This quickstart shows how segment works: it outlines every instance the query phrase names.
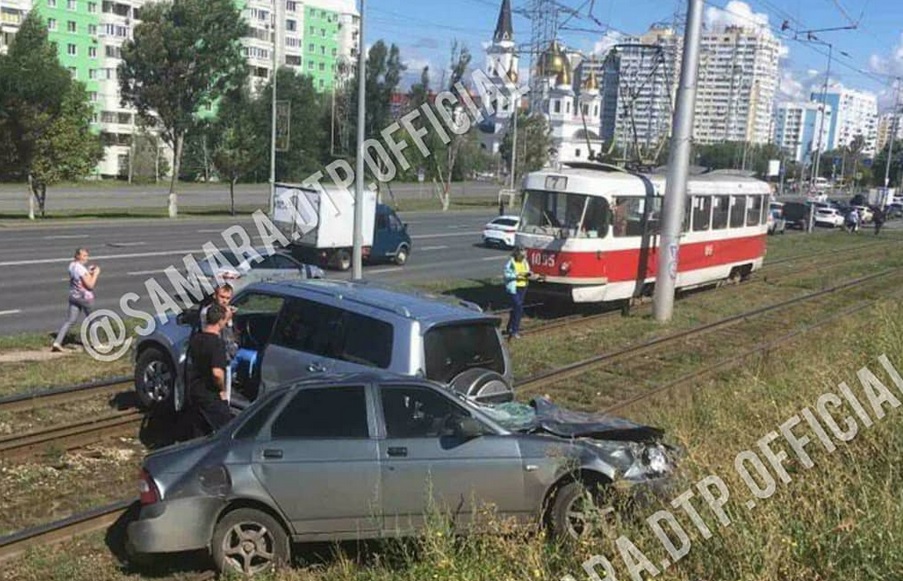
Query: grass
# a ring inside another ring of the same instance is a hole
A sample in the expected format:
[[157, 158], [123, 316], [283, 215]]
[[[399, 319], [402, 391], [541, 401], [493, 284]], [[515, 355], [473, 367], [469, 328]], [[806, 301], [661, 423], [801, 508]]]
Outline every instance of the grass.
[[[777, 481], [775, 494], [748, 510], [749, 490], [733, 465], [740, 451], [758, 449], [756, 442], [828, 391], [836, 392], [841, 381], [847, 382], [873, 415], [855, 373], [865, 365], [893, 390], [894, 386], [876, 360], [883, 353], [903, 371], [903, 305], [887, 302], [852, 320], [842, 321], [764, 358], [685, 391], [634, 407], [630, 416], [660, 426], [687, 451], [674, 492], [667, 501], [711, 474], [722, 479], [730, 494], [724, 509], [731, 525], [721, 526], [697, 494], [691, 501], [713, 534], [706, 540], [681, 510], [670, 509], [692, 544], [686, 556], [664, 572], [664, 578], [680, 581], [707, 579], [753, 581], [903, 579], [903, 562], [898, 553], [903, 530], [903, 469], [898, 460], [903, 451], [902, 410], [886, 406], [887, 416], [868, 429], [859, 421], [859, 433], [847, 444], [834, 440], [837, 450], [828, 454], [810, 429], [798, 425], [793, 433], [813, 439], [806, 448], [815, 466], [805, 469], [783, 439], [776, 440], [771, 448], [788, 453], [789, 483]], [[587, 578], [581, 563], [595, 555], [603, 555], [614, 563], [618, 579], [630, 579], [615, 542], [618, 537], [629, 539], [658, 568], [667, 554], [644, 520], [658, 505], [615, 519], [606, 531], [580, 544], [558, 545], [537, 534], [514, 532], [497, 522], [495, 534], [461, 538], [452, 535], [447, 523], [439, 521], [420, 540], [375, 542], [362, 551], [345, 545], [317, 565], [282, 571], [266, 578], [275, 581], [382, 581], [557, 580], [570, 573], [579, 581]], [[136, 578], [136, 572], [123, 566], [107, 548], [109, 540], [95, 534], [67, 544], [58, 551], [37, 550], [5, 567], [4, 574], [11, 581], [54, 579], [108, 581]], [[155, 579], [182, 579], [196, 562], [176, 558]], [[853, 414], [847, 406], [834, 413], [839, 419]]]

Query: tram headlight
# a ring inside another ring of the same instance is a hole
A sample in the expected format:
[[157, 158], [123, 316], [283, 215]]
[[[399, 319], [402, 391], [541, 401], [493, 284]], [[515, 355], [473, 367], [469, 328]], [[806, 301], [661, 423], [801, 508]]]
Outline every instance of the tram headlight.
[[566, 275], [570, 272], [571, 268], [571, 263], [568, 261], [563, 261], [560, 266], [559, 268], [561, 273], [565, 275]]

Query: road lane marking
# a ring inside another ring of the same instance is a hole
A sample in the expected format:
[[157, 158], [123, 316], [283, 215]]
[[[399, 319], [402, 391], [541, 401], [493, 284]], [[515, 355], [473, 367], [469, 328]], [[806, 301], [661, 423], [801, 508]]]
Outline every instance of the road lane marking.
[[481, 261], [485, 261], [498, 260], [504, 258], [508, 258], [508, 256], [492, 256], [490, 257], [486, 257], [479, 260]]
[[48, 240], [53, 240], [60, 239], [58, 240], [69, 239], [76, 239], [87, 238], [90, 236], [87, 234], [73, 234], [71, 235], [58, 235], [44, 236], [43, 239]]
[[446, 245], [442, 245], [438, 246], [428, 246], [417, 249], [420, 251], [432, 251], [446, 249], [450, 247]]
[[398, 272], [403, 270], [403, 267], [389, 267], [387, 268], [366, 270], [365, 274], [377, 274], [391, 272]]
[[21, 312], [21, 309], [15, 309], [13, 310], [8, 310], [0, 311], [0, 316], [16, 314]]
[[107, 245], [111, 247], [128, 247], [143, 246], [148, 243], [140, 241], [138, 242], [124, 242], [108, 243]]
[[132, 276], [140, 276], [156, 274], [162, 274], [167, 271], [164, 269], [155, 269], [157, 270], [138, 271], [132, 272], [128, 272], [127, 275]]
[[460, 232], [456, 233], [436, 234], [421, 235], [411, 236], [413, 240], [423, 239], [444, 238], [456, 237], [469, 236], [476, 236], [482, 233], [479, 231], [475, 231], [471, 232]]
[[[179, 250], [136, 253], [109, 255], [96, 255], [91, 257], [91, 261], [109, 260], [126, 259], [152, 257], [167, 256], [176, 256], [203, 252], [203, 249], [192, 249], [188, 250]], [[38, 259], [0, 262], [0, 267], [15, 266], [27, 266], [39, 264], [47, 264], [68, 263], [72, 261], [72, 256], [63, 258]]]

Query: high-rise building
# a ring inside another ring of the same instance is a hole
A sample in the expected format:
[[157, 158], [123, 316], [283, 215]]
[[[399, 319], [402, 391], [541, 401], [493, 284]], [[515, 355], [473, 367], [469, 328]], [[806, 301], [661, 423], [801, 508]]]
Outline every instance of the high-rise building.
[[[117, 71], [121, 58], [122, 43], [131, 38], [134, 27], [140, 20], [140, 9], [147, 0], [3, 0], [0, 10], [0, 52], [4, 52], [29, 11], [37, 10], [49, 28], [49, 40], [57, 46], [60, 63], [84, 83], [95, 109], [93, 128], [100, 133], [106, 154], [95, 172], [102, 176], [121, 176], [127, 172], [132, 139], [137, 130], [135, 110], [121, 106]], [[250, 28], [249, 34], [242, 42], [251, 72], [252, 89], [257, 89], [268, 81], [272, 73], [274, 47], [279, 66], [286, 66], [311, 77], [317, 90], [327, 91], [352, 77], [360, 44], [360, 23], [354, 0], [235, 0]], [[276, 43], [273, 37], [273, 23], [276, 22]]]
[[883, 150], [886, 146], [892, 133], [896, 127], [896, 140], [903, 140], [903, 116], [897, 115], [895, 120], [895, 116], [893, 112], [888, 112], [881, 115], [877, 123], [876, 140], [876, 152]]
[[584, 62], [578, 71], [581, 81], [590, 68], [602, 81], [602, 105], [601, 137], [608, 142], [615, 141], [624, 155], [630, 157], [635, 149], [642, 154], [652, 153], [670, 134], [674, 98], [679, 74], [682, 39], [669, 27], [655, 26], [642, 35], [624, 38], [610, 50], [602, 62], [594, 65]]
[[[827, 143], [823, 148], [823, 152], [849, 146], [852, 140], [858, 135], [862, 135], [865, 140], [865, 147], [862, 151], [868, 155], [872, 155], [876, 152], [878, 112], [877, 98], [874, 93], [845, 88], [841, 86], [828, 88], [824, 96], [826, 104], [830, 106], [836, 113], [833, 118]], [[811, 92], [811, 98], [812, 102], [822, 102], [822, 92]]]
[[783, 103], [777, 107], [774, 126], [774, 143], [783, 149], [790, 158], [799, 163], [810, 164], [813, 160], [813, 155], [818, 147], [818, 133], [821, 129], [822, 152], [826, 150], [825, 145], [828, 141], [833, 116], [831, 106], [827, 105], [824, 121], [822, 119], [821, 104], [805, 101], [804, 103]]
[[735, 26], [729, 26], [720, 30], [707, 31], [702, 35], [694, 126], [694, 139], [699, 143], [736, 142], [767, 143], [771, 137], [772, 114], [778, 79], [778, 63], [781, 44], [768, 30], [758, 30]]

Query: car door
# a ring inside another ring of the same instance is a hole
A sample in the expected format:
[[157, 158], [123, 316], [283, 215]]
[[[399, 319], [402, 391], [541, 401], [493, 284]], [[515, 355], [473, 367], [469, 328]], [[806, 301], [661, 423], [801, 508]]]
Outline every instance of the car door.
[[280, 315], [270, 343], [267, 347], [266, 356], [262, 370], [262, 381], [265, 386], [272, 386], [317, 373], [327, 373], [333, 370], [334, 360], [327, 356], [335, 339], [335, 322], [341, 318], [341, 311], [333, 307], [305, 299], [291, 297], [287, 299]]
[[487, 425], [485, 434], [465, 441], [451, 434], [444, 428], [450, 417], [471, 417], [470, 412], [441, 389], [418, 384], [385, 384], [378, 387], [380, 411], [383, 420], [379, 445], [383, 515], [388, 534], [409, 533], [423, 526], [425, 517], [435, 510], [451, 515], [459, 525], [474, 525], [475, 512], [484, 507], [493, 506], [500, 516], [524, 516], [529, 509], [524, 504], [524, 477], [521, 456], [516, 438], [495, 433]]
[[272, 385], [311, 374], [331, 372], [363, 372], [374, 368], [387, 369], [391, 366], [394, 343], [394, 327], [389, 323], [363, 314], [304, 299], [288, 298], [267, 353], [263, 376], [267, 385]]
[[388, 253], [392, 252], [396, 249], [392, 245], [393, 237], [390, 228], [389, 214], [379, 208], [376, 212], [373, 242], [370, 253], [370, 258], [377, 261], [382, 260], [386, 257]]
[[295, 534], [311, 540], [327, 540], [333, 536], [366, 535], [380, 530], [380, 473], [373, 398], [366, 386], [361, 385], [331, 386], [304, 388], [291, 395], [258, 439], [253, 458], [254, 474], [286, 517]]

